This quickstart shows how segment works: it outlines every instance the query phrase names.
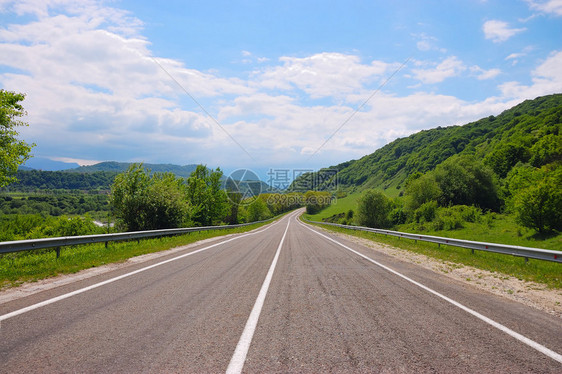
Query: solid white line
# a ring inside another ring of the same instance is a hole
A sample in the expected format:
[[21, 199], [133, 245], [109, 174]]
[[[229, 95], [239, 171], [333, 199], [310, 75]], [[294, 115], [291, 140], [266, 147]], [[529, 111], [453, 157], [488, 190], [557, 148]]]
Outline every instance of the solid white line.
[[266, 227], [265, 229], [248, 233], [225, 240], [189, 253], [178, 256], [137, 270], [94, 284], [90, 286], [67, 293], [21, 309], [5, 314], [0, 316], [0, 322], [4, 321], [8, 319], [36, 309], [85, 292], [117, 281], [145, 271], [192, 255], [220, 245], [251, 235], [257, 234], [267, 230], [277, 224], [279, 221]]
[[303, 226], [315, 233], [333, 242], [365, 259], [378, 266], [392, 273], [417, 286], [459, 308], [498, 329], [527, 345], [542, 353], [558, 362], [562, 363], [562, 355], [526, 337], [491, 319], [475, 311], [452, 299], [416, 281], [380, 263], [335, 240], [299, 222]]
[[290, 217], [283, 235], [273, 260], [261, 288], [253, 308], [247, 321], [243, 332], [236, 347], [235, 351], [231, 359], [228, 367], [226, 371], [227, 374], [238, 374], [242, 371], [246, 358], [262, 309], [274, 271], [283, 244], [290, 224], [290, 219], [294, 217], [294, 215]]

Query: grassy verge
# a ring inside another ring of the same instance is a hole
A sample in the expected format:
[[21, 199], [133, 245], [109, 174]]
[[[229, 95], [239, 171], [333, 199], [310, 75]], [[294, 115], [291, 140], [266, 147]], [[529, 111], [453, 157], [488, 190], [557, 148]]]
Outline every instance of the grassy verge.
[[521, 280], [532, 281], [544, 284], [553, 289], [562, 289], [562, 264], [530, 259], [526, 264], [523, 258], [486, 252], [476, 251], [474, 255], [467, 249], [443, 245], [439, 248], [436, 243], [421, 242], [389, 236], [323, 225], [316, 225], [326, 229], [351, 235], [390, 245], [399, 249], [406, 250], [421, 254], [437, 259], [474, 267], [494, 273], [498, 273], [498, 277], [506, 276], [512, 276]]
[[322, 221], [322, 219], [330, 217], [337, 214], [349, 212], [347, 211], [352, 210], [357, 211], [357, 201], [361, 195], [361, 193], [354, 193], [347, 196], [343, 198], [339, 198], [329, 206], [324, 209], [318, 213], [314, 215], [309, 215], [308, 219], [316, 221]]
[[562, 251], [562, 234], [555, 233], [539, 235], [535, 230], [522, 227], [517, 224], [513, 216], [496, 214], [494, 218], [487, 221], [484, 217], [481, 222], [463, 222], [463, 227], [458, 229], [450, 230], [433, 230], [428, 228], [432, 224], [416, 224], [412, 223], [397, 226], [396, 231], [406, 232], [468, 240], [499, 243], [513, 245]]
[[25, 282], [35, 281], [63, 274], [72, 274], [84, 269], [100, 266], [105, 264], [123, 262], [132, 257], [165, 250], [202, 240], [228, 234], [246, 232], [267, 224], [268, 223], [260, 223], [238, 228], [195, 232], [179, 236], [174, 236], [151, 239], [145, 239], [140, 241], [110, 242], [107, 249], [103, 243], [62, 248], [60, 258], [56, 259], [56, 254], [54, 250], [31, 251], [6, 254], [0, 258], [0, 290], [6, 288], [13, 287]]

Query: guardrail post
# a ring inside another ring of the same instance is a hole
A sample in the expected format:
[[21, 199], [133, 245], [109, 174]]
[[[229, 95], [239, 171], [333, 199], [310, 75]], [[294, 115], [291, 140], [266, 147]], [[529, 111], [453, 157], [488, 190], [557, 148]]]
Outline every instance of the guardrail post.
[[105, 241], [105, 247], [107, 250], [108, 246], [108, 241]]
[[525, 257], [525, 263], [527, 264], [529, 260], [529, 258], [527, 257]]
[[61, 257], [60, 256], [61, 247], [56, 247], [55, 249], [56, 253], [56, 257], [57, 259]]
[[474, 254], [475, 254], [475, 249], [473, 249], [475, 248], [471, 249], [471, 253]]

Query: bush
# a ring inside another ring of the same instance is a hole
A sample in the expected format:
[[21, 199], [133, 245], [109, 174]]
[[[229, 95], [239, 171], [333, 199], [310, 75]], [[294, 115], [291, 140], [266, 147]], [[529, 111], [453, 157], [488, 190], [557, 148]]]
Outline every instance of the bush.
[[253, 222], [258, 221], [265, 220], [273, 216], [269, 210], [266, 203], [260, 198], [258, 198], [251, 204], [249, 206], [247, 210], [247, 222]]
[[117, 218], [121, 220], [128, 231], [149, 230], [179, 227], [188, 220], [190, 207], [185, 199], [181, 181], [170, 173], [151, 175], [141, 164], [132, 164], [127, 172], [117, 175], [111, 191], [111, 201]]
[[452, 230], [459, 229], [463, 228], [463, 220], [461, 215], [459, 211], [451, 208], [439, 208], [437, 214], [437, 215], [433, 223], [434, 230]]
[[406, 223], [407, 219], [407, 215], [406, 214], [402, 208], [395, 208], [390, 212], [389, 217], [392, 224], [393, 225], [398, 225]]
[[325, 191], [307, 191], [304, 195], [305, 202], [306, 208], [306, 213], [311, 215], [319, 213], [323, 209], [327, 207], [331, 204], [332, 200], [332, 196], [329, 192]]
[[386, 228], [390, 227], [391, 220], [390, 220], [389, 215], [392, 209], [392, 205], [391, 202], [382, 192], [373, 190], [367, 190], [361, 197], [358, 202], [357, 217], [357, 222], [363, 226], [375, 228]]
[[438, 199], [442, 193], [439, 186], [431, 174], [427, 174], [411, 181], [407, 186], [405, 191], [406, 201], [406, 211], [413, 212], [425, 203]]
[[417, 223], [424, 222], [432, 222], [435, 218], [438, 206], [436, 201], [430, 201], [421, 205], [414, 213], [414, 218]]
[[440, 188], [442, 193], [438, 200], [441, 206], [458, 205], [475, 205], [485, 209], [490, 209], [496, 211], [500, 209], [500, 201], [498, 195], [496, 178], [492, 170], [474, 157], [470, 156], [465, 156], [461, 157], [452, 157], [447, 160], [438, 166], [433, 173], [436, 181]]
[[555, 165], [547, 166], [540, 169], [536, 169], [528, 167], [521, 167], [512, 174], [509, 182], [509, 186], [512, 197], [510, 201], [511, 208], [515, 214], [517, 222], [525, 227], [533, 229], [541, 233], [556, 230], [562, 230], [562, 190], [560, 187], [562, 184], [562, 168]]
[[65, 216], [48, 219], [42, 225], [35, 228], [30, 234], [30, 238], [60, 237], [71, 236], [91, 235], [98, 233], [101, 229], [97, 227], [89, 216], [83, 217], [74, 217], [70, 218]]

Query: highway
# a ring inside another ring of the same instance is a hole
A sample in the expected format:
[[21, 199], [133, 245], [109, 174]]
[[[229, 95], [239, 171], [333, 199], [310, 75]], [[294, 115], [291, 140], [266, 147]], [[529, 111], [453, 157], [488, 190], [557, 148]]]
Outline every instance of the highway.
[[344, 239], [299, 221], [297, 211], [255, 231], [217, 239], [174, 253], [0, 304], [0, 373], [266, 373], [271, 372], [318, 373], [562, 373], [562, 319], [483, 291]]

